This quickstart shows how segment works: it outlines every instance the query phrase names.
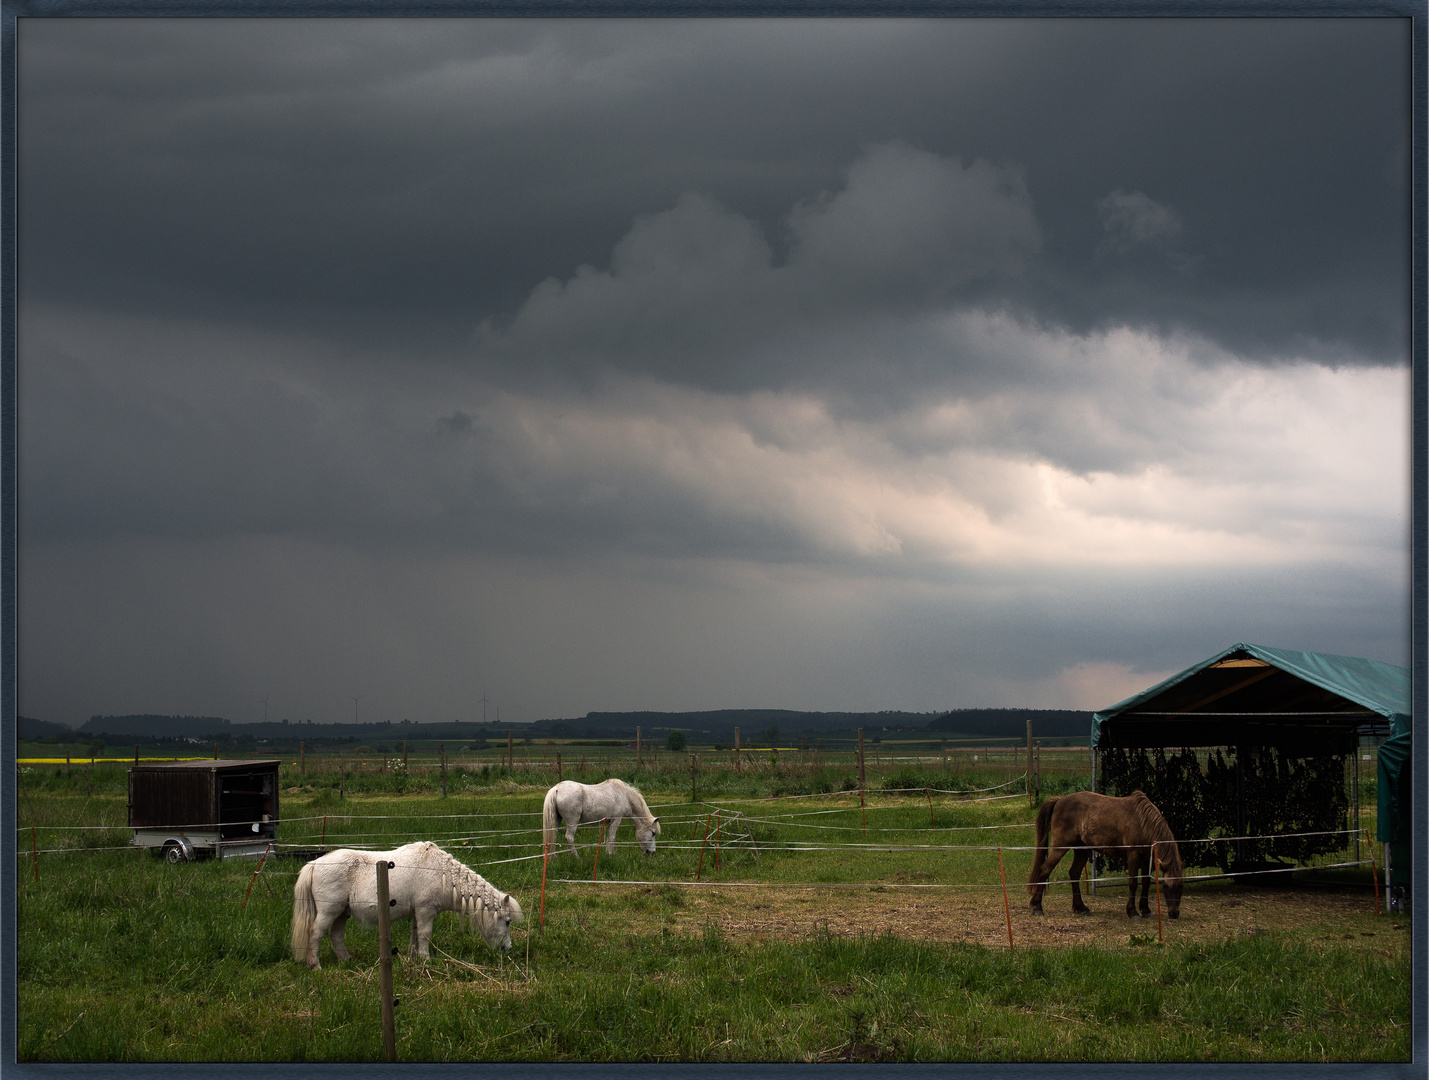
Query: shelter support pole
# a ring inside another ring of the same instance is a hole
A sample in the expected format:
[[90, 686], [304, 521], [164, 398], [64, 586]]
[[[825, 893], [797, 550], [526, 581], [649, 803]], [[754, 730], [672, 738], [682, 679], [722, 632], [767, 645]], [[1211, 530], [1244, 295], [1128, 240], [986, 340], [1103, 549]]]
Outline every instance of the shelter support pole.
[[1360, 754], [1358, 744], [1358, 738], [1351, 736], [1351, 751], [1353, 764], [1352, 779], [1352, 793], [1354, 824], [1354, 860], [1358, 863], [1361, 859], [1360, 837], [1361, 829], [1360, 794]]
[[1242, 838], [1246, 832], [1246, 821], [1243, 758], [1243, 748], [1238, 745], [1234, 747], [1236, 760], [1235, 771], [1236, 813], [1236, 830], [1237, 838], [1234, 842], [1236, 861], [1243, 861], [1244, 855], [1244, 842]]
[[1391, 880], [1392, 876], [1391, 853], [1390, 843], [1386, 842], [1383, 847], [1385, 866], [1385, 907], [1389, 908], [1392, 903], [1392, 897]]

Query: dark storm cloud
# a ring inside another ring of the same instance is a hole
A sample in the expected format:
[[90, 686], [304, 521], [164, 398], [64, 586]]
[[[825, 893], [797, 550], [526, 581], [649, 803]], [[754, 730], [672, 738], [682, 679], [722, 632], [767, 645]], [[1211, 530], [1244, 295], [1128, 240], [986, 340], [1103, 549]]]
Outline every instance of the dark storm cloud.
[[[88, 24], [28, 22], [21, 34], [22, 199], [25, 297], [276, 320], [361, 342], [400, 342], [419, 354], [450, 354], [479, 320], [508, 317], [544, 278], [568, 279], [581, 264], [604, 268], [637, 217], [667, 212], [695, 192], [753, 221], [781, 263], [790, 208], [840, 186], [842, 173], [867, 147], [897, 140], [952, 161], [1015, 167], [1024, 178], [1044, 241], [1040, 260], [1017, 279], [989, 283], [990, 297], [1080, 329], [1124, 321], [1188, 329], [1241, 349], [1273, 356], [1314, 348], [1381, 360], [1403, 358], [1407, 31], [1395, 21], [760, 22], [603, 23], [99, 20]], [[1105, 206], [1119, 192], [1162, 208], [1179, 223], [1175, 249], [1158, 260], [1108, 240]]]
[[377, 717], [462, 718], [488, 689], [519, 720], [606, 708], [938, 708], [961, 704], [1102, 706], [1239, 638], [1402, 660], [1407, 521], [1407, 26], [1393, 21], [23, 20], [19, 33], [21, 711], [79, 722], [94, 712], [165, 711], [246, 718], [266, 694], [288, 715], [343, 719], [356, 693]]

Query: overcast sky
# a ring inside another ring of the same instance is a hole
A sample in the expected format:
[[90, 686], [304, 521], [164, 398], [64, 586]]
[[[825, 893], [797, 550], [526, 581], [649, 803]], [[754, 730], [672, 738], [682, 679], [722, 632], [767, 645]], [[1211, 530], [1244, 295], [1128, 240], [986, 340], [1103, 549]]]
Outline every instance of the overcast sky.
[[303, 721], [473, 719], [533, 720], [610, 709], [1104, 707], [1238, 641], [1409, 663], [1409, 37], [1407, 20], [24, 20], [19, 27], [19, 711], [75, 725], [98, 713], [183, 713]]

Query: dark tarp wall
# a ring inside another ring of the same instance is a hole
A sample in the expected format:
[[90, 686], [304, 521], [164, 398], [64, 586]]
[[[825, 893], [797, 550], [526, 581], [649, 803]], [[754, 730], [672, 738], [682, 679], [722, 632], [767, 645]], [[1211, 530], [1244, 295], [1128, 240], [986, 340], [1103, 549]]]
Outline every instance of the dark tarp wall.
[[1389, 845], [1391, 870], [1395, 884], [1407, 885], [1410, 879], [1412, 844], [1411, 736], [1408, 730], [1395, 735], [1380, 745], [1378, 752], [1377, 839]]

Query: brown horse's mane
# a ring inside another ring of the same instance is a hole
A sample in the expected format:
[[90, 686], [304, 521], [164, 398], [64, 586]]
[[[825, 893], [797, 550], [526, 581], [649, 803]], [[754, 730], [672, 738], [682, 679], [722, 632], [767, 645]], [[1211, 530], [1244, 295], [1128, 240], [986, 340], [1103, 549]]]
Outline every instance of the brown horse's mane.
[[1159, 810], [1143, 792], [1136, 790], [1130, 796], [1131, 804], [1150, 840], [1158, 844], [1165, 843], [1169, 845], [1169, 864], [1172, 872], [1179, 874], [1183, 868], [1176, 839], [1164, 817]]

